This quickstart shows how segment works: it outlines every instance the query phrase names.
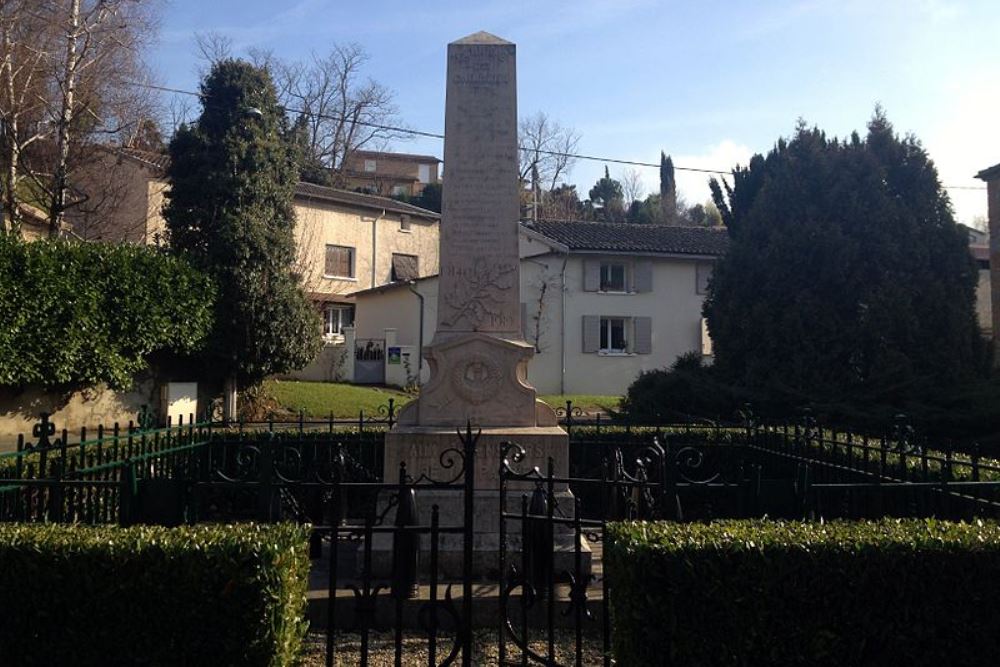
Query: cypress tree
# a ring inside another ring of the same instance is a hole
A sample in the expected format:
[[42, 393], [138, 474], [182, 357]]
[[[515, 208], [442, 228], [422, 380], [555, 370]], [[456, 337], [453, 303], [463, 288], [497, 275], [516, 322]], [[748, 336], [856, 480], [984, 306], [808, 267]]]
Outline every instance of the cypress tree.
[[299, 175], [294, 144], [283, 109], [279, 106], [274, 86], [266, 71], [236, 59], [217, 62], [201, 85], [203, 111], [193, 126], [180, 128], [169, 146], [171, 161], [168, 174], [171, 184], [164, 213], [173, 250], [187, 253], [216, 278], [219, 288], [216, 310], [216, 328], [209, 354], [213, 369], [221, 377], [236, 377], [241, 385], [258, 383], [267, 375], [291, 371], [310, 362], [318, 352], [320, 331], [318, 315], [309, 304], [291, 268], [295, 257], [293, 194]]
[[664, 224], [672, 225], [676, 225], [680, 223], [677, 213], [677, 203], [676, 184], [673, 165], [672, 158], [661, 151], [660, 176], [660, 198], [661, 216]]

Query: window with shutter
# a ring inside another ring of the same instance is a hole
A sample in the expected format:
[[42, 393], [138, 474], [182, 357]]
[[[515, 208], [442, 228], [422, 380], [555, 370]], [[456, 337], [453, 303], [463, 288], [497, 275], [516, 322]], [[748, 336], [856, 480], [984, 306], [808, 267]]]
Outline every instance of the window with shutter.
[[628, 321], [627, 318], [619, 317], [602, 317], [600, 320], [600, 352], [623, 354], [628, 351], [628, 342], [626, 334]]
[[324, 270], [324, 275], [331, 277], [354, 278], [354, 248], [352, 247], [333, 245], [327, 245]]
[[713, 263], [709, 262], [698, 262], [696, 265], [696, 293], [700, 295], [707, 294], [709, 281], [712, 275], [714, 267]]
[[652, 322], [650, 317], [633, 317], [634, 339], [634, 344], [632, 350], [636, 354], [652, 354]]
[[633, 288], [635, 292], [643, 293], [652, 291], [653, 271], [653, 267], [652, 262], [648, 260], [639, 261], [635, 264], [634, 273], [634, 281]]
[[414, 255], [409, 255], [393, 253], [392, 260], [391, 281], [403, 281], [416, 280], [419, 274], [418, 265], [418, 257]]
[[583, 353], [596, 353], [600, 350], [601, 330], [601, 316], [589, 315], [583, 317]]
[[599, 261], [595, 260], [585, 260], [583, 265], [584, 267], [584, 291], [595, 292], [600, 289], [601, 275], [601, 265]]
[[627, 278], [627, 267], [625, 263], [619, 262], [602, 262], [600, 266], [600, 291], [607, 292], [626, 292], [628, 283]]

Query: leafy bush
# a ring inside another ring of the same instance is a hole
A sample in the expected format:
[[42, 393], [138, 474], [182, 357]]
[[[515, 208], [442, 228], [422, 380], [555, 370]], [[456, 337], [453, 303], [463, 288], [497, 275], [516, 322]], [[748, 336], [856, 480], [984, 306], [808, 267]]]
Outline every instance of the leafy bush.
[[1000, 650], [1000, 608], [995, 603], [1000, 593], [1000, 528], [995, 522], [971, 524], [921, 520], [814, 523], [755, 520], [704, 524], [626, 523], [609, 526], [606, 554], [611, 590], [614, 650], [620, 665], [850, 665], [873, 664], [937, 665], [993, 665]]
[[686, 421], [700, 418], [715, 419], [731, 417], [736, 411], [739, 404], [733, 389], [717, 379], [713, 368], [704, 364], [700, 353], [695, 352], [680, 356], [669, 369], [661, 369], [643, 372], [630, 386], [622, 403], [622, 410], [631, 421], [658, 423], [673, 421]]
[[0, 607], [5, 621], [0, 628], [0, 663], [7, 665], [293, 665], [306, 627], [304, 615], [309, 565], [306, 528], [289, 524], [262, 526], [249, 524], [228, 526], [102, 528], [45, 524], [0, 524]]
[[182, 258], [168, 256], [151, 248], [127, 245], [87, 244], [45, 240], [26, 243], [10, 237], [0, 237], [0, 313], [4, 313], [0, 332], [0, 385], [17, 386], [29, 384], [55, 385], [107, 383], [120, 387], [129, 385], [133, 375], [147, 367], [147, 357], [154, 352], [192, 353], [202, 347], [211, 327], [215, 291], [212, 281]]

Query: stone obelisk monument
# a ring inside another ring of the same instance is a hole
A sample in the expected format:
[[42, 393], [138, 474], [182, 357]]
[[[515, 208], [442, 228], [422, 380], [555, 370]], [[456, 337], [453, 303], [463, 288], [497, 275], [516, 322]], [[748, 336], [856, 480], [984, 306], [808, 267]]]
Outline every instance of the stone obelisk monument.
[[[440, 267], [436, 334], [423, 352], [432, 374], [417, 400], [406, 406], [386, 440], [385, 479], [395, 481], [402, 460], [413, 478], [423, 473], [435, 479], [449, 478], [455, 470], [442, 467], [441, 453], [460, 448], [455, 431], [469, 424], [483, 431], [476, 445], [475, 543], [477, 570], [485, 571], [495, 562], [499, 524], [498, 474], [501, 442], [508, 440], [521, 444], [527, 455], [521, 467], [537, 466], [545, 472], [549, 457], [554, 458], [557, 477], [568, 473], [568, 438], [550, 407], [536, 399], [536, 391], [527, 383], [527, 365], [535, 349], [521, 338], [518, 234], [519, 206], [515, 45], [482, 31], [448, 45], [443, 204], [440, 228]], [[417, 490], [420, 516], [429, 515], [431, 503], [440, 505], [442, 525], [462, 523], [461, 492], [442, 490]], [[442, 544], [442, 567], [448, 571], [447, 545]], [[520, 508], [520, 495], [512, 492], [513, 499]], [[572, 498], [563, 487], [561, 495]]]

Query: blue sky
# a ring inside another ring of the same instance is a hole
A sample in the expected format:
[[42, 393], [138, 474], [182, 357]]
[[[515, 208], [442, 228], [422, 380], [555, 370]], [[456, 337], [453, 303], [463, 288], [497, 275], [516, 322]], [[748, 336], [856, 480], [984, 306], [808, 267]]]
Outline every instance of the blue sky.
[[[863, 128], [876, 103], [882, 103], [898, 131], [917, 135], [937, 164], [945, 185], [975, 187], [984, 185], [971, 177], [980, 169], [1000, 162], [1000, 3], [995, 0], [822, 0], [784, 1], [752, 0], [661, 2], [643, 0], [501, 1], [350, 2], [331, 0], [166, 0], [152, 63], [161, 84], [195, 90], [198, 66], [193, 33], [214, 31], [232, 38], [237, 53], [254, 46], [271, 49], [279, 56], [292, 59], [325, 52], [335, 43], [359, 42], [371, 55], [366, 74], [394, 90], [402, 119], [411, 128], [439, 132], [443, 128], [446, 43], [483, 29], [517, 43], [519, 109], [523, 116], [540, 110], [581, 133], [580, 153], [656, 163], [661, 148], [674, 156], [675, 165], [728, 169], [791, 133], [799, 116], [838, 137]], [[954, 189], [949, 191], [960, 222], [986, 214], [986, 192]], [[603, 164], [578, 161], [570, 177], [584, 196], [603, 171]], [[680, 192], [692, 203], [709, 197], [704, 175], [678, 174]], [[396, 150], [442, 155], [440, 140], [422, 139], [395, 143]], [[656, 169], [641, 169], [648, 191], [658, 187]], [[612, 175], [620, 178], [623, 166], [610, 165]]]

